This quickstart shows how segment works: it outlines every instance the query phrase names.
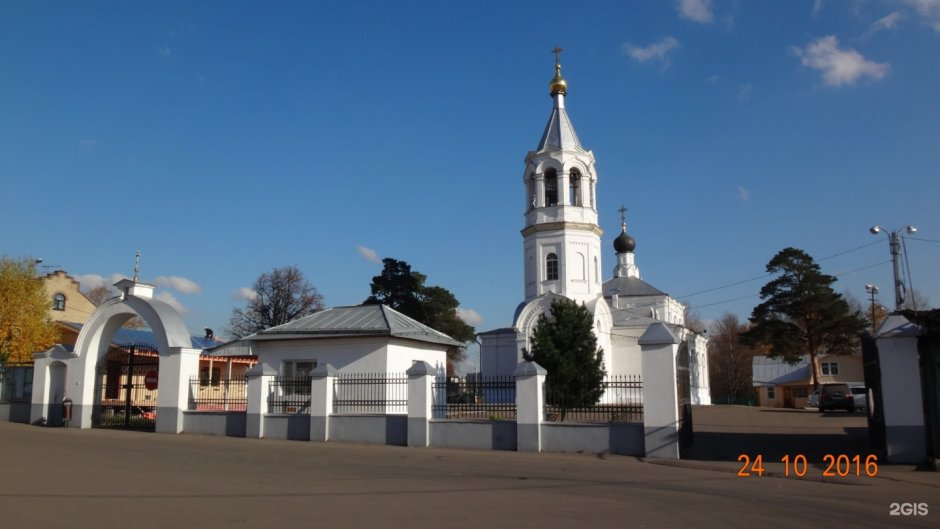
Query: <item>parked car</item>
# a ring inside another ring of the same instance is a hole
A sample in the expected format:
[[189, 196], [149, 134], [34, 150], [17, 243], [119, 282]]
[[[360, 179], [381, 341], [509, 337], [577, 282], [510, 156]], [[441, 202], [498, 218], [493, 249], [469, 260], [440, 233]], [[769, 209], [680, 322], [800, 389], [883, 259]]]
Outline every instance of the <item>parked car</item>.
[[849, 383], [848, 385], [853, 396], [855, 409], [863, 410], [868, 410], [868, 394], [867, 389], [863, 383]]
[[820, 398], [821, 388], [817, 388], [809, 397], [807, 404], [807, 407], [818, 408]]
[[855, 409], [855, 399], [848, 385], [844, 383], [828, 383], [819, 386], [820, 393], [819, 398], [818, 408], [820, 412], [835, 409], [843, 409], [848, 412], [853, 412]]

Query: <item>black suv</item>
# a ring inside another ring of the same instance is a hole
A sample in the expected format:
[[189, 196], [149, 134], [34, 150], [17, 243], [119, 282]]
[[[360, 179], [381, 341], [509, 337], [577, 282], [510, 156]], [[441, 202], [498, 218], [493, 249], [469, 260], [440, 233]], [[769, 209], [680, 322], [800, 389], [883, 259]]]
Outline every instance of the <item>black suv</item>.
[[820, 412], [833, 409], [843, 409], [849, 412], [855, 412], [855, 404], [853, 395], [847, 384], [843, 383], [829, 383], [820, 385], [820, 395], [818, 407]]

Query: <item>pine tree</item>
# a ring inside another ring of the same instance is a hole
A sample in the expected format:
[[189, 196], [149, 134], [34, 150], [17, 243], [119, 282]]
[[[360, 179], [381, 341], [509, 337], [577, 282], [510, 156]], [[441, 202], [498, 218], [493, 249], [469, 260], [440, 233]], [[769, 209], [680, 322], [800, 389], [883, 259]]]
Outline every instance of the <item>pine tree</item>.
[[771, 259], [766, 268], [768, 273], [780, 275], [766, 284], [761, 290], [760, 295], [763, 301], [753, 309], [750, 319], [753, 328], [740, 335], [742, 343], [767, 349], [767, 357], [781, 358], [790, 363], [797, 363], [804, 354], [810, 354], [814, 385], [818, 382], [816, 358], [819, 353], [840, 354], [849, 354], [857, 350], [859, 336], [866, 326], [863, 317], [851, 311], [845, 299], [831, 288], [836, 277], [820, 273], [820, 268], [809, 254], [799, 249], [789, 247], [782, 250]]
[[586, 307], [565, 298], [551, 302], [550, 316], [540, 315], [536, 323], [531, 340], [531, 350], [522, 352], [525, 360], [535, 362], [547, 370], [546, 395], [548, 402], [559, 407], [562, 422], [569, 408], [595, 405], [602, 393], [602, 383], [605, 373], [602, 350], [598, 346], [593, 330], [593, 317]]

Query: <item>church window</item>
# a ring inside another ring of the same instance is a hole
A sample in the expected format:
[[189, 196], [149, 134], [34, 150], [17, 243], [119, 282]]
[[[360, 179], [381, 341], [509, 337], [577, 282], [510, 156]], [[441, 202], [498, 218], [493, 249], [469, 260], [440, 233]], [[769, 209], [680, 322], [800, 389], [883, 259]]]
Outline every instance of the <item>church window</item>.
[[577, 258], [576, 269], [573, 273], [577, 276], [572, 279], [581, 280], [585, 280], [586, 266], [585, 256], [581, 253], [576, 253]]
[[550, 253], [546, 258], [546, 280], [558, 280], [559, 276], [558, 263], [558, 256], [554, 253]]
[[64, 311], [66, 304], [66, 299], [63, 293], [56, 293], [53, 299], [53, 310]]
[[571, 169], [569, 176], [569, 204], [576, 206], [582, 206], [581, 188], [580, 190], [581, 182], [581, 174], [578, 169]]
[[594, 276], [595, 282], [598, 282], [600, 277], [599, 270], [599, 266], [598, 259], [595, 255], [594, 260]]
[[545, 172], [545, 206], [556, 206], [558, 202], [558, 180], [556, 171], [554, 169], [550, 169]]

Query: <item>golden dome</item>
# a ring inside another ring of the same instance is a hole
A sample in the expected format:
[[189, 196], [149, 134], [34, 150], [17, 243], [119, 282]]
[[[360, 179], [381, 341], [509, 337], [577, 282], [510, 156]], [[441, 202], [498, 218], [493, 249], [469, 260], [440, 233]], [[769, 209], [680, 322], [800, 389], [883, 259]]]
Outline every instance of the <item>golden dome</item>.
[[561, 68], [560, 64], [556, 64], [556, 72], [555, 77], [551, 80], [550, 85], [550, 92], [553, 96], [558, 93], [566, 96], [567, 90], [567, 84], [566, 80], [562, 77], [560, 72]]

